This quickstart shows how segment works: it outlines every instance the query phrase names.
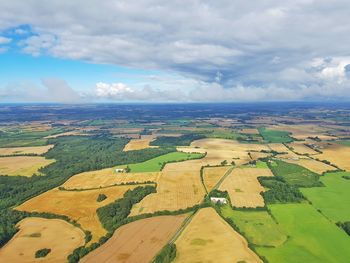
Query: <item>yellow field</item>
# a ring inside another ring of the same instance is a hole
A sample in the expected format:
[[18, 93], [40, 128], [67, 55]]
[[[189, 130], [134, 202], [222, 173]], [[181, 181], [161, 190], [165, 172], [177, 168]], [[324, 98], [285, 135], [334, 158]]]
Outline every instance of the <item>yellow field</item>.
[[86, 172], [75, 175], [66, 181], [62, 186], [66, 189], [87, 189], [99, 187], [104, 187], [119, 184], [133, 182], [142, 183], [147, 181], [158, 182], [161, 172], [132, 173], [116, 173], [114, 168], [100, 169], [102, 170], [92, 171]]
[[[0, 261], [3, 262], [13, 263], [50, 262], [67, 262], [67, 256], [77, 247], [84, 245], [84, 234], [82, 230], [62, 220], [56, 219], [48, 219], [32, 217], [24, 219], [18, 223], [19, 231], [5, 246], [0, 249]], [[52, 250], [45, 258], [37, 259], [35, 257], [35, 253], [38, 249], [48, 248]]]
[[273, 176], [272, 172], [268, 169], [264, 168], [235, 168], [232, 172], [222, 183], [219, 188], [219, 190], [226, 191], [228, 192], [231, 200], [232, 205], [236, 207], [264, 207], [264, 201], [260, 193], [264, 191], [264, 188], [262, 187], [256, 177], [263, 176]]
[[294, 142], [287, 145], [294, 149], [293, 150], [293, 151], [298, 154], [305, 154], [314, 155], [319, 153], [315, 151], [314, 150], [307, 146], [302, 142]]
[[180, 215], [176, 216], [162, 216], [149, 218], [136, 221], [123, 226], [117, 229], [113, 236], [107, 242], [85, 257], [79, 262], [83, 263], [92, 263], [99, 262], [110, 263], [114, 262], [127, 263], [149, 263], [166, 244], [180, 227], [187, 215]]
[[0, 156], [3, 155], [11, 155], [30, 154], [37, 154], [39, 155], [45, 153], [50, 149], [54, 147], [54, 145], [47, 145], [45, 146], [27, 147], [16, 147], [4, 148], [0, 148]]
[[4, 175], [15, 176], [19, 175], [21, 176], [25, 176], [29, 177], [33, 175], [34, 173], [39, 174], [38, 170], [42, 167], [44, 167], [54, 162], [54, 160], [52, 159], [45, 159], [44, 157], [38, 156], [15, 156], [13, 157], [0, 157], [0, 175]]
[[242, 128], [241, 133], [246, 134], [259, 134], [259, 133], [258, 129], [254, 129], [252, 128], [250, 129], [243, 129]]
[[70, 131], [61, 133], [48, 136], [44, 137], [46, 139], [55, 138], [63, 136], [71, 136], [75, 135], [84, 136], [88, 136], [91, 134], [87, 134], [82, 132], [78, 130], [74, 130], [76, 131]]
[[312, 159], [300, 159], [298, 160], [284, 160], [284, 161], [302, 166], [316, 173], [321, 174], [327, 171], [337, 170], [336, 169], [336, 168], [332, 166], [326, 164], [322, 162], [317, 161]]
[[230, 168], [229, 166], [224, 166], [220, 167], [205, 167], [203, 171], [203, 177], [204, 183], [208, 192], [210, 192], [218, 182]]
[[[83, 229], [91, 231], [93, 237], [91, 242], [98, 241], [100, 237], [106, 234], [106, 230], [102, 226], [96, 213], [96, 209], [102, 206], [104, 206], [122, 197], [125, 192], [129, 189], [132, 189], [138, 186], [115, 186], [112, 187], [94, 190], [78, 191], [63, 191], [56, 189], [51, 190], [33, 198], [20, 205], [16, 209], [21, 211], [36, 212], [47, 212], [61, 215], [65, 215], [81, 224]], [[95, 201], [100, 193], [106, 194], [107, 198], [101, 202]]]
[[273, 129], [290, 132], [292, 133], [292, 137], [297, 139], [304, 140], [308, 138], [309, 137], [318, 137], [322, 140], [327, 140], [331, 138], [333, 136], [329, 136], [324, 133], [328, 130], [322, 126], [309, 124], [303, 125], [305, 124], [292, 125], [288, 125], [280, 124], [275, 126], [274, 125]]
[[158, 146], [150, 146], [150, 142], [154, 140], [155, 138], [155, 136], [151, 135], [145, 135], [140, 138], [142, 139], [131, 139], [125, 146], [123, 150], [124, 151], [140, 150], [142, 149], [149, 148], [153, 148]]
[[315, 158], [317, 158], [321, 160], [327, 160], [336, 165], [340, 168], [346, 170], [346, 171], [350, 171], [350, 161], [349, 163], [350, 157], [350, 147], [337, 144], [333, 143], [333, 144], [325, 146], [321, 151], [324, 153], [316, 155], [315, 154]]
[[270, 156], [272, 155], [271, 153], [255, 152], [250, 152], [250, 154], [251, 160], [255, 160], [255, 161], [261, 158], [265, 158]]
[[175, 243], [177, 248], [177, 254], [174, 263], [186, 263], [209, 262], [231, 263], [234, 262], [244, 262], [249, 263], [262, 262], [258, 256], [252, 251], [249, 248], [246, 240], [230, 226], [217, 214], [213, 208], [206, 208], [199, 210], [192, 220], [182, 233]]

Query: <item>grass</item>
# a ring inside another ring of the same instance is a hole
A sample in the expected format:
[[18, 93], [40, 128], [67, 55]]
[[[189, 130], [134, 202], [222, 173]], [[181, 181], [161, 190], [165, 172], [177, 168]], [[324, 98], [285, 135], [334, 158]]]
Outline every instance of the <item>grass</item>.
[[[268, 165], [265, 163], [267, 162], [265, 162], [258, 160], [255, 165], [255, 168], [260, 168], [269, 169]], [[242, 168], [251, 168], [251, 166], [249, 165], [242, 165]]]
[[286, 182], [292, 185], [300, 187], [306, 187], [321, 186], [322, 184], [319, 180], [319, 175], [303, 167], [298, 165], [285, 162], [279, 160], [275, 160], [274, 159], [273, 164], [270, 164], [270, 168], [273, 173], [275, 176], [279, 176], [284, 178]]
[[236, 140], [240, 137], [244, 138], [248, 137], [246, 135], [242, 135], [232, 130], [228, 129], [214, 129], [214, 130], [206, 132], [205, 135], [206, 137], [211, 138], [216, 138], [229, 139]]
[[314, 207], [321, 210], [323, 214], [331, 220], [335, 222], [341, 222], [350, 221], [350, 211], [349, 207], [350, 201], [350, 181], [342, 177], [345, 176], [349, 176], [350, 174], [349, 172], [338, 172], [334, 173], [328, 173], [321, 177], [320, 179], [325, 186], [320, 188], [307, 188], [301, 189], [302, 193], [311, 201]]
[[280, 131], [263, 128], [258, 128], [259, 132], [263, 138], [266, 143], [288, 143], [293, 141], [293, 140], [289, 135], [289, 133], [284, 131]]
[[226, 205], [221, 207], [220, 209], [223, 216], [228, 219], [231, 219], [234, 223], [244, 235], [247, 238], [248, 242], [258, 246], [277, 246], [282, 244], [286, 241], [287, 237], [281, 230], [279, 226], [275, 222], [272, 218], [267, 211], [247, 211], [233, 210], [230, 206]]
[[337, 143], [347, 146], [350, 146], [350, 140], [340, 140], [342, 141], [337, 141]]
[[160, 171], [165, 163], [172, 162], [176, 162], [188, 160], [193, 159], [198, 159], [203, 157], [205, 155], [198, 153], [194, 153], [174, 152], [170, 152], [172, 153], [165, 154], [141, 163], [133, 164], [129, 164], [130, 171], [135, 173], [140, 172], [153, 172]]
[[289, 237], [287, 241], [282, 245], [276, 248], [256, 247], [257, 252], [261, 255], [267, 258], [268, 262], [273, 263], [277, 263], [281, 262], [288, 263], [302, 262], [315, 263], [323, 262], [332, 263], [348, 263], [350, 256], [350, 240], [346, 233], [329, 221], [319, 213], [310, 204], [279, 204], [269, 206], [270, 211], [281, 227]]

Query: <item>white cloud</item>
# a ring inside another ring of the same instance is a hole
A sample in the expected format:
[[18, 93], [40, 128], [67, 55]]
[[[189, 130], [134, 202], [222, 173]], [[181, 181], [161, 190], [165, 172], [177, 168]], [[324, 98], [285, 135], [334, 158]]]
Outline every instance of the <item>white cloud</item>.
[[100, 82], [96, 84], [96, 95], [97, 97], [106, 98], [121, 96], [127, 95], [129, 93], [133, 93], [133, 90], [129, 88], [129, 87], [122, 83], [114, 83], [110, 84], [106, 83]]
[[13, 40], [11, 39], [6, 37], [0, 36], [0, 45], [3, 44], [7, 44], [11, 42]]

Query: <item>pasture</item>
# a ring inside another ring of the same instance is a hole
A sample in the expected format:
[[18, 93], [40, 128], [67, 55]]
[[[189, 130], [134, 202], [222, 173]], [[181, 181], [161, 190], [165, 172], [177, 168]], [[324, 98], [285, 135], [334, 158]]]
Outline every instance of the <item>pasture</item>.
[[223, 216], [228, 219], [231, 219], [247, 239], [250, 243], [259, 246], [271, 246], [275, 247], [283, 244], [287, 240], [287, 236], [283, 232], [281, 228], [266, 211], [246, 211], [234, 210], [228, 205], [220, 207], [220, 209]]
[[290, 237], [284, 244], [274, 248], [262, 247], [256, 247], [257, 252], [261, 255], [267, 258], [268, 262], [275, 263], [283, 262], [288, 263], [302, 262], [315, 263], [323, 262], [336, 263], [345, 263], [349, 262], [350, 254], [350, 240], [346, 233], [319, 213], [310, 205], [305, 203], [303, 204], [283, 204], [269, 205], [269, 209], [284, 233]]
[[[81, 229], [77, 228], [63, 220], [55, 219], [48, 219], [33, 217], [28, 217], [18, 223], [19, 230], [15, 235], [5, 246], [0, 249], [0, 262], [19, 262], [23, 263], [38, 262], [66, 262], [68, 255], [77, 247], [84, 245], [85, 241], [84, 239], [85, 235]], [[35, 259], [35, 253], [36, 251], [44, 248], [48, 248], [52, 251], [43, 259]]]
[[[129, 189], [132, 189], [138, 186], [116, 186], [112, 187], [94, 190], [76, 191], [63, 191], [56, 188], [33, 198], [27, 201], [16, 208], [16, 210], [31, 212], [45, 212], [62, 215], [65, 215], [72, 219], [76, 220], [81, 225], [84, 230], [89, 230], [92, 234], [92, 242], [98, 241], [100, 237], [106, 234], [106, 230], [102, 226], [96, 213], [96, 209], [106, 205], [120, 198], [122, 198], [124, 193]], [[105, 200], [98, 202], [96, 201], [99, 194], [103, 194], [107, 196]]]
[[276, 130], [269, 129], [263, 128], [259, 128], [258, 130], [266, 143], [288, 143], [293, 141], [293, 139], [289, 136], [289, 132]]
[[30, 177], [35, 174], [42, 175], [38, 171], [39, 169], [48, 165], [56, 161], [52, 159], [45, 159], [45, 157], [37, 156], [12, 156], [10, 157], [0, 157], [0, 175], [19, 176], [23, 176]]
[[247, 241], [219, 216], [213, 208], [205, 208], [198, 211], [175, 242], [177, 249], [177, 253], [174, 263], [191, 262], [218, 262], [222, 263], [241, 262], [262, 262], [260, 258], [251, 250], [248, 247]]
[[188, 215], [179, 215], [177, 216], [163, 216], [148, 218], [132, 222], [117, 229], [111, 238], [104, 244], [89, 254], [80, 261], [82, 263], [90, 263], [101, 262], [110, 263], [114, 262], [131, 263], [147, 263], [151, 261], [162, 248], [175, 234], [187, 216]]
[[349, 176], [350, 174], [349, 172], [337, 172], [333, 173], [328, 173], [321, 177], [320, 180], [326, 187], [314, 188], [304, 188], [300, 189], [307, 199], [311, 201], [314, 207], [321, 210], [326, 217], [334, 222], [341, 222], [350, 221], [350, 211], [349, 207], [350, 201], [350, 180], [343, 178], [343, 176]]
[[16, 155], [35, 154], [40, 155], [45, 153], [49, 150], [55, 146], [53, 145], [47, 145], [43, 146], [25, 147], [16, 147], [4, 148], [0, 148], [0, 156], [5, 155]]

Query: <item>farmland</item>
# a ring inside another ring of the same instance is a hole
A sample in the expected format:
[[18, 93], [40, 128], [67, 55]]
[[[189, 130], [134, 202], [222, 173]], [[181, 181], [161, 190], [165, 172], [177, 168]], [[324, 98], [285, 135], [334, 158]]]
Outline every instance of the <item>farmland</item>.
[[49, 149], [53, 148], [53, 145], [48, 145], [44, 146], [28, 147], [18, 147], [4, 148], [0, 148], [0, 156], [5, 155], [18, 155], [33, 154], [40, 155], [46, 153]]
[[208, 192], [212, 190], [218, 182], [225, 174], [230, 168], [231, 167], [224, 166], [222, 167], [205, 167], [203, 171], [203, 180], [206, 188]]
[[123, 150], [125, 151], [140, 150], [142, 149], [154, 147], [155, 146], [150, 146], [150, 142], [154, 140], [154, 136], [148, 135], [144, 135], [146, 136], [142, 136], [142, 138], [138, 139], [131, 139], [125, 146]]
[[262, 262], [260, 258], [252, 251], [248, 247], [246, 240], [229, 225], [211, 208], [205, 208], [200, 210], [199, 210], [189, 224], [176, 241], [177, 253], [174, 263], [189, 262], [241, 262]]
[[40, 175], [39, 169], [48, 165], [56, 161], [52, 159], [45, 159], [45, 157], [33, 156], [15, 156], [13, 157], [0, 157], [0, 175], [19, 176], [17, 175], [30, 177], [35, 174]]
[[275, 130], [268, 129], [264, 128], [260, 128], [259, 131], [265, 142], [270, 143], [287, 143], [292, 141], [294, 140], [290, 137], [288, 132]]

